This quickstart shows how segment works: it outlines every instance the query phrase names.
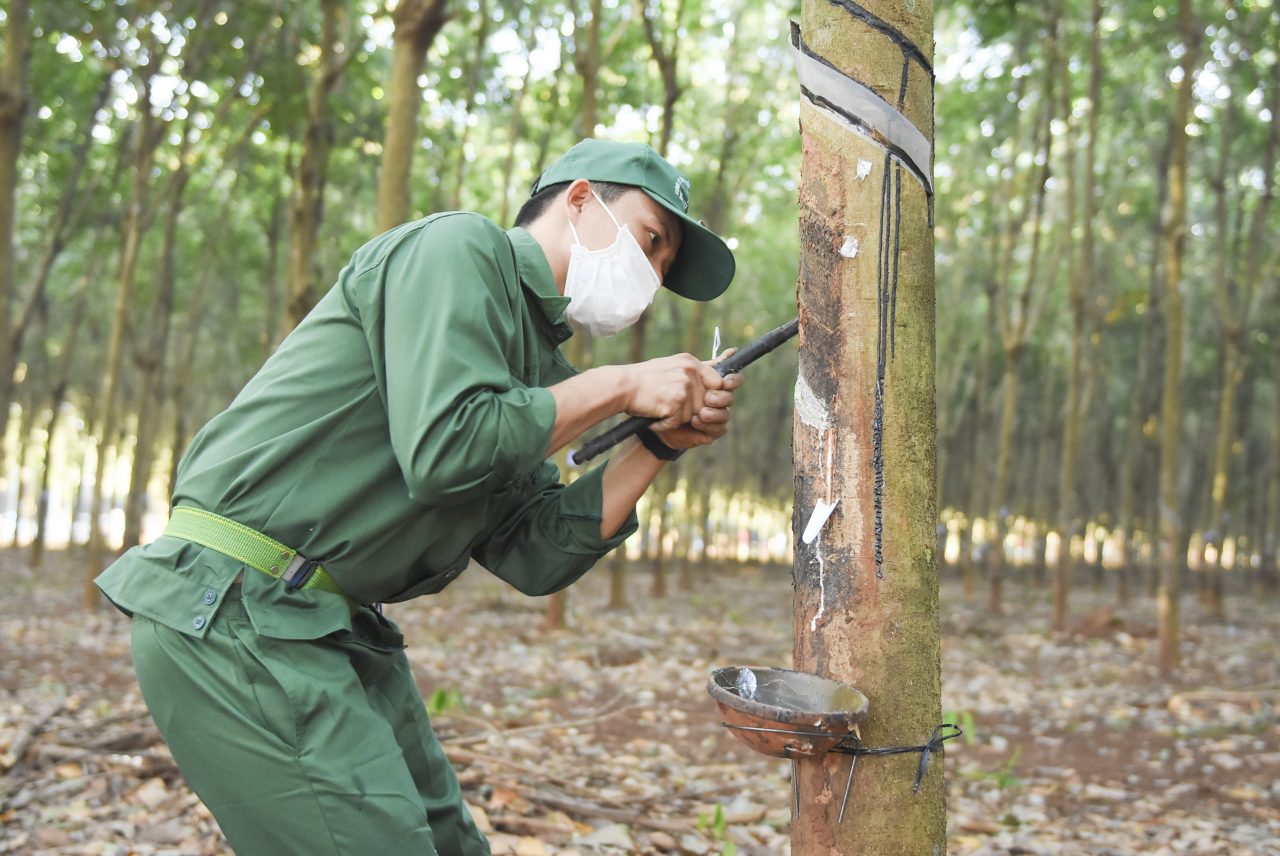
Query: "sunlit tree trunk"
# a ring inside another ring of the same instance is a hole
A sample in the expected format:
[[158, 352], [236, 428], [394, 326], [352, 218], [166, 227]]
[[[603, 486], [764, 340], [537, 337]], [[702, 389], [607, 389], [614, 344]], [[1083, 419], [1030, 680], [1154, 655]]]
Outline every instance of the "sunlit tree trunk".
[[1043, 283], [1052, 281], [1052, 276], [1043, 277], [1039, 270], [1047, 186], [1051, 171], [1053, 134], [1050, 127], [1057, 108], [1054, 98], [1057, 77], [1061, 72], [1058, 60], [1058, 8], [1056, 2], [1044, 6], [1047, 17], [1041, 115], [1038, 119], [1037, 143], [1044, 161], [1031, 182], [1031, 207], [1033, 212], [1030, 239], [1031, 243], [1024, 285], [1015, 295], [1012, 289], [1012, 266], [1013, 240], [1006, 247], [1002, 271], [998, 272], [997, 302], [1004, 356], [1001, 417], [997, 437], [995, 475], [988, 500], [989, 518], [993, 525], [994, 539], [988, 558], [989, 611], [1000, 612], [1005, 565], [1004, 540], [1012, 461], [1014, 431], [1018, 409], [1022, 362], [1030, 333], [1034, 330], [1037, 304], [1033, 305], [1033, 298]]
[[659, 600], [667, 597], [667, 582], [666, 578], [667, 562], [667, 555], [665, 547], [665, 542], [669, 520], [665, 491], [659, 491], [654, 494], [657, 505], [657, 524], [654, 535], [655, 552], [652, 576], [651, 599]]
[[[1094, 220], [1096, 216], [1096, 194], [1094, 184], [1102, 72], [1100, 42], [1101, 0], [1093, 0], [1090, 23], [1090, 64], [1088, 136], [1083, 172], [1083, 232], [1080, 263], [1072, 265], [1068, 284], [1072, 329], [1064, 423], [1058, 505], [1058, 529], [1063, 540], [1053, 570], [1053, 630], [1062, 632], [1067, 629], [1072, 562], [1069, 546], [1072, 533], [1077, 527], [1077, 472], [1082, 418], [1080, 389], [1082, 378], [1085, 341], [1085, 316], [1089, 289], [1094, 277]], [[1070, 208], [1074, 229], [1075, 181], [1070, 181]], [[1070, 116], [1070, 84], [1067, 80], [1064, 84], [1067, 111], [1064, 115]], [[1067, 154], [1074, 166], [1074, 153]]]
[[419, 82], [428, 49], [447, 19], [447, 0], [402, 0], [395, 7], [391, 79], [388, 86], [388, 110], [379, 181], [377, 212], [377, 229], [381, 233], [407, 220], [409, 216], [412, 158], [418, 142], [418, 121], [422, 100]]
[[[857, 686], [871, 701], [860, 736], [870, 746], [919, 744], [927, 739], [940, 718], [940, 652], [936, 553], [933, 240], [928, 198], [920, 180], [877, 145], [805, 99], [800, 106], [803, 158], [799, 199], [802, 248], [798, 298], [802, 332], [795, 426], [795, 666]], [[793, 854], [934, 854], [946, 848], [946, 831], [942, 763], [930, 763], [919, 795], [911, 793], [919, 758], [913, 754], [866, 758], [858, 764], [846, 817], [837, 822], [851, 759], [835, 753], [797, 761], [798, 812], [791, 827]], [[824, 0], [804, 0], [801, 7], [802, 36], [813, 54], [887, 98], [928, 140], [932, 141], [932, 4], [884, 1], [863, 3], [865, 16]], [[837, 507], [811, 545], [799, 539], [819, 500]], [[852, 258], [838, 251], [851, 239], [861, 248]]]
[[188, 125], [183, 132], [183, 143], [178, 154], [179, 165], [173, 176], [168, 211], [165, 221], [164, 240], [157, 292], [150, 322], [138, 337], [143, 339], [134, 350], [140, 378], [137, 409], [138, 420], [137, 437], [125, 510], [125, 524], [122, 548], [127, 549], [139, 544], [154, 456], [155, 437], [165, 397], [164, 393], [169, 336], [174, 308], [177, 276], [176, 263], [178, 223], [183, 207], [183, 196], [191, 174], [187, 160], [191, 140], [191, 129]]
[[148, 66], [135, 71], [139, 80], [138, 93], [139, 117], [134, 129], [133, 183], [129, 203], [123, 220], [116, 292], [100, 396], [97, 402], [99, 438], [92, 491], [89, 525], [89, 550], [83, 589], [83, 601], [87, 609], [95, 608], [101, 600], [92, 580], [103, 569], [105, 548], [101, 522], [102, 503], [105, 496], [106, 450], [117, 430], [115, 399], [120, 376], [126, 325], [131, 303], [140, 246], [148, 219], [146, 211], [151, 170], [163, 127], [150, 112], [150, 94], [153, 69]]
[[1179, 0], [1179, 19], [1184, 52], [1179, 65], [1181, 77], [1174, 85], [1175, 103], [1167, 205], [1163, 235], [1165, 289], [1163, 310], [1165, 322], [1165, 365], [1160, 422], [1161, 447], [1159, 478], [1159, 588], [1157, 597], [1159, 664], [1162, 674], [1170, 674], [1179, 664], [1179, 618], [1180, 572], [1186, 554], [1179, 555], [1183, 528], [1180, 516], [1178, 488], [1184, 317], [1181, 290], [1185, 239], [1188, 144], [1186, 125], [1190, 119], [1192, 76], [1196, 64], [1201, 34], [1189, 0]]
[[[1272, 458], [1266, 494], [1266, 511], [1264, 522], [1262, 557], [1263, 580], [1265, 586], [1274, 590], [1280, 578], [1280, 485], [1280, 418], [1272, 418], [1270, 426], [1270, 438], [1272, 449]], [[1280, 403], [1280, 347], [1274, 351], [1272, 365], [1273, 400]], [[1280, 278], [1273, 278], [1271, 284], [1272, 294], [1280, 294]]]
[[[29, 100], [28, 76], [31, 52], [30, 15], [30, 0], [9, 0], [4, 23], [4, 52], [0, 68], [0, 438], [6, 436], [13, 388], [12, 368], [17, 358], [10, 335], [12, 306], [15, 295], [14, 265], [18, 161], [23, 145], [24, 126]], [[0, 470], [3, 463], [3, 449], [0, 443]]]
[[1253, 210], [1244, 255], [1243, 274], [1237, 279], [1232, 273], [1228, 212], [1231, 208], [1229, 201], [1228, 180], [1232, 133], [1233, 101], [1229, 100], [1222, 119], [1218, 172], [1214, 180], [1217, 202], [1218, 262], [1216, 295], [1222, 327], [1220, 342], [1222, 370], [1211, 479], [1211, 508], [1207, 524], [1219, 534], [1217, 560], [1203, 569], [1210, 576], [1207, 593], [1209, 614], [1220, 619], [1224, 614], [1222, 594], [1222, 549], [1232, 530], [1226, 511], [1233, 450], [1237, 441], [1237, 415], [1239, 391], [1245, 379], [1245, 356], [1253, 301], [1265, 254], [1269, 247], [1266, 236], [1268, 214], [1273, 200], [1277, 158], [1280, 154], [1280, 84], [1280, 63], [1272, 63], [1269, 85], [1269, 129], [1262, 162], [1263, 176], [1261, 197]]
[[[347, 59], [339, 55], [340, 46], [338, 30], [344, 7], [342, 0], [321, 0], [323, 19], [319, 48], [320, 56], [309, 97], [302, 149], [295, 177], [290, 213], [291, 239], [289, 257], [288, 298], [282, 335], [293, 329], [309, 312], [315, 303], [314, 284], [315, 251], [324, 209], [324, 192], [333, 133], [330, 96], [346, 68]], [[353, 49], [347, 46], [348, 57]]]
[[601, 59], [600, 31], [603, 12], [603, 0], [589, 0], [589, 16], [585, 24], [579, 17], [574, 28], [574, 62], [582, 81], [582, 90], [579, 110], [576, 120], [575, 132], [579, 138], [594, 138], [598, 112], [598, 82]]
[[462, 204], [462, 190], [467, 171], [467, 153], [471, 132], [471, 120], [481, 86], [481, 77], [490, 23], [490, 14], [488, 10], [488, 0], [478, 0], [477, 19], [477, 29], [473, 39], [473, 50], [467, 73], [466, 97], [463, 112], [461, 133], [456, 145], [456, 162], [454, 172], [454, 185], [450, 195], [448, 207], [452, 210], [458, 210]]
[[538, 29], [531, 21], [528, 25], [528, 34], [524, 45], [526, 66], [520, 89], [516, 92], [510, 110], [507, 147], [503, 162], [501, 207], [497, 222], [505, 226], [511, 224], [511, 197], [517, 145], [521, 140], [525, 127], [525, 110], [526, 98], [534, 70], [534, 64], [530, 59], [536, 47]]
[[[582, 79], [583, 93], [581, 105], [577, 118], [579, 134], [584, 137], [593, 138], [597, 119], [597, 106], [596, 91], [600, 58], [600, 20], [602, 12], [602, 0], [590, 0], [590, 19], [585, 28], [585, 38], [580, 31], [584, 28], [580, 20], [574, 28], [575, 48], [575, 64]], [[552, 630], [564, 628], [567, 622], [569, 589], [564, 589], [547, 597], [543, 624], [545, 629]], [[571, 364], [581, 370], [588, 368], [592, 359], [592, 343], [590, 337], [584, 333], [579, 333], [569, 341], [569, 359]]]
[[[30, 565], [34, 568], [42, 567], [46, 541], [49, 510], [49, 498], [54, 442], [59, 427], [75, 353], [79, 344], [79, 334], [86, 312], [92, 282], [96, 279], [98, 257], [94, 256], [89, 270], [80, 280], [74, 300], [66, 341], [53, 376], [48, 403], [50, 414], [45, 427], [46, 435], [41, 471], [39, 492], [37, 498], [36, 528], [31, 547]], [[76, 504], [73, 497], [72, 506]]]

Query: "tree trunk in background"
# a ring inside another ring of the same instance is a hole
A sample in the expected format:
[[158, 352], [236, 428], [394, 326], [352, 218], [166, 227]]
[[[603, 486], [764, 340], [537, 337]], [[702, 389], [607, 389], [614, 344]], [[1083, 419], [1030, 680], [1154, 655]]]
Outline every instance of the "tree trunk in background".
[[[940, 653], [936, 541], [933, 244], [929, 199], [917, 178], [870, 140], [805, 100], [801, 104], [803, 159], [799, 196], [802, 249], [798, 294], [802, 335], [795, 423], [795, 666], [860, 688], [871, 702], [860, 736], [868, 746], [923, 744], [940, 720]], [[805, 854], [938, 853], [947, 845], [941, 757], [929, 765], [919, 796], [911, 793], [919, 756], [899, 755], [863, 759], [853, 780], [847, 815], [837, 822], [851, 759], [832, 753], [797, 761], [798, 812], [792, 826], [792, 853]], [[888, 98], [932, 142], [932, 3], [867, 2], [857, 16], [836, 3], [803, 0], [801, 14], [807, 50]], [[811, 545], [799, 538], [818, 502], [837, 502], [836, 510]], [[849, 236], [863, 248], [852, 259], [838, 252]], [[866, 178], [857, 178], [860, 160], [873, 166]]]
[[[290, 213], [291, 239], [289, 257], [288, 298], [281, 338], [295, 327], [309, 312], [314, 304], [314, 255], [324, 208], [324, 193], [332, 136], [330, 95], [345, 70], [346, 60], [337, 56], [339, 20], [343, 11], [342, 0], [321, 0], [323, 16], [319, 66], [315, 74], [309, 99], [302, 151], [296, 174]], [[348, 46], [348, 55], [354, 49]]]
[[[1149, 444], [1144, 434], [1144, 427], [1154, 410], [1146, 391], [1154, 385], [1150, 381], [1154, 353], [1158, 348], [1158, 338], [1161, 328], [1162, 263], [1159, 250], [1162, 230], [1162, 212], [1167, 200], [1169, 145], [1161, 146], [1156, 165], [1156, 203], [1151, 225], [1152, 250], [1150, 258], [1147, 301], [1139, 340], [1133, 392], [1127, 417], [1124, 444], [1120, 462], [1117, 525], [1121, 527], [1121, 547], [1126, 563], [1125, 573], [1138, 570], [1139, 546], [1136, 539], [1140, 519], [1144, 517], [1142, 509], [1138, 508], [1136, 477], [1139, 459], [1147, 456]], [[1141, 527], [1151, 537], [1150, 527]]]
[[[47, 424], [39, 493], [37, 497], [36, 530], [31, 546], [30, 565], [34, 568], [42, 567], [46, 541], [52, 457], [55, 437], [71, 374], [72, 362], [79, 340], [79, 332], [85, 316], [91, 285], [97, 276], [97, 266], [100, 256], [94, 255], [91, 260], [90, 267], [78, 285], [67, 338], [67, 343], [59, 357], [59, 363], [52, 381], [49, 399], [50, 415]], [[71, 504], [74, 510], [76, 504], [74, 497]]]
[[657, 511], [657, 524], [654, 536], [655, 550], [652, 578], [651, 599], [660, 600], [667, 596], [665, 539], [667, 526], [669, 522], [669, 514], [666, 504], [666, 491], [655, 491], [654, 499], [658, 506]]
[[[1058, 530], [1062, 539], [1053, 573], [1053, 630], [1063, 633], [1067, 629], [1070, 587], [1073, 564], [1070, 552], [1071, 534], [1077, 527], [1077, 501], [1076, 479], [1082, 419], [1080, 390], [1082, 379], [1085, 342], [1085, 315], [1094, 274], [1094, 220], [1096, 215], [1095, 169], [1102, 72], [1100, 42], [1101, 0], [1093, 0], [1090, 25], [1090, 60], [1088, 137], [1083, 174], [1083, 232], [1080, 263], [1072, 265], [1068, 286], [1072, 325], [1058, 502]], [[1076, 191], [1074, 180], [1069, 182], [1071, 195], [1068, 206], [1073, 229]], [[1066, 81], [1064, 88], [1066, 115], [1070, 121], [1070, 84]], [[1074, 153], [1069, 151], [1071, 174], [1074, 178]]]
[[1240, 364], [1244, 319], [1239, 316], [1234, 298], [1236, 284], [1233, 280], [1229, 255], [1231, 242], [1230, 231], [1228, 176], [1234, 115], [1234, 102], [1229, 96], [1219, 119], [1219, 145], [1216, 172], [1209, 178], [1215, 200], [1215, 243], [1216, 255], [1215, 288], [1221, 333], [1217, 340], [1222, 368], [1210, 487], [1210, 510], [1206, 522], [1205, 547], [1216, 532], [1218, 555], [1213, 562], [1208, 562], [1205, 552], [1201, 551], [1200, 594], [1208, 616], [1215, 619], [1224, 618], [1219, 582], [1221, 549], [1227, 534], [1227, 523], [1224, 517], [1229, 464], [1234, 434], [1236, 391], [1243, 372]]
[[[18, 161], [23, 145], [24, 127], [29, 98], [28, 77], [31, 53], [29, 0], [9, 0], [5, 23], [3, 62], [0, 66], [0, 373], [9, 367], [0, 380], [0, 439], [6, 436], [13, 390], [12, 368], [17, 359], [10, 336], [12, 307], [15, 296], [14, 270], [16, 213], [16, 196], [18, 181]], [[3, 472], [4, 450], [0, 442], [0, 472]]]
[[1022, 230], [1011, 231], [1002, 271], [998, 278], [997, 300], [1004, 360], [1001, 418], [998, 433], [995, 476], [988, 499], [989, 518], [994, 527], [994, 538], [988, 558], [989, 610], [997, 614], [1001, 610], [1004, 571], [1006, 562], [1004, 549], [1005, 519], [1008, 514], [1009, 491], [1014, 431], [1018, 407], [1022, 362], [1029, 337], [1035, 326], [1032, 299], [1043, 282], [1053, 282], [1053, 276], [1041, 277], [1039, 271], [1047, 184], [1051, 173], [1053, 136], [1051, 126], [1057, 107], [1054, 99], [1055, 85], [1060, 69], [1058, 59], [1058, 6], [1054, 3], [1046, 5], [1045, 76], [1042, 92], [1042, 112], [1038, 120], [1038, 144], [1044, 162], [1030, 184], [1032, 215], [1030, 252], [1024, 286], [1016, 296], [1012, 292], [1012, 257], [1015, 238]]
[[[637, 0], [636, 6], [653, 59], [659, 70], [663, 84], [663, 110], [657, 151], [665, 157], [668, 151], [674, 127], [675, 106], [683, 90], [678, 77], [679, 47], [681, 42], [679, 34], [685, 5], [684, 0], [678, 0], [674, 27], [668, 27], [661, 19], [661, 7], [660, 0], [654, 15], [650, 14], [649, 0]], [[672, 37], [669, 44], [664, 43], [662, 35], [671, 32]]]
[[147, 494], [154, 461], [155, 436], [166, 396], [166, 369], [177, 282], [176, 259], [179, 221], [184, 205], [183, 197], [191, 175], [190, 149], [194, 140], [192, 124], [188, 120], [182, 132], [182, 141], [177, 156], [178, 166], [171, 176], [169, 198], [157, 291], [150, 322], [138, 338], [149, 335], [151, 340], [135, 343], [139, 377], [137, 438], [128, 494], [125, 505], [125, 524], [122, 548], [126, 550], [140, 543], [142, 523], [146, 508]]
[[[581, 22], [576, 22], [574, 30], [575, 46], [575, 64], [583, 81], [584, 94], [577, 120], [581, 136], [587, 138], [593, 137], [597, 118], [596, 90], [600, 51], [600, 21], [602, 0], [591, 0], [591, 20], [587, 27], [586, 44], [580, 39]], [[567, 606], [569, 589], [564, 589], [549, 596], [546, 600], [543, 627], [548, 630], [563, 629], [567, 623]], [[592, 341], [586, 333], [577, 333], [569, 342], [569, 362], [580, 371], [589, 368], [592, 360]]]
[[590, 0], [589, 20], [584, 27], [575, 13], [574, 40], [574, 62], [582, 81], [582, 92], [575, 130], [579, 138], [594, 138], [598, 112], [597, 101], [598, 76], [601, 61], [600, 40], [600, 27], [603, 10], [602, 0]]
[[[1266, 494], [1265, 530], [1263, 537], [1262, 564], [1264, 584], [1273, 589], [1280, 580], [1280, 532], [1280, 419], [1272, 419], [1270, 427], [1270, 437], [1272, 448], [1272, 458]], [[1272, 364], [1273, 400], [1280, 401], [1280, 347], [1274, 351]], [[1280, 279], [1272, 278], [1272, 294], [1280, 294]]]
[[525, 43], [526, 69], [520, 88], [513, 101], [508, 129], [507, 151], [503, 163], [502, 191], [500, 212], [497, 222], [505, 227], [512, 224], [511, 203], [511, 191], [515, 165], [516, 148], [522, 137], [525, 126], [524, 110], [527, 92], [532, 79], [533, 67], [531, 56], [536, 46], [537, 28], [530, 24], [528, 37]]
[[1243, 274], [1238, 281], [1231, 271], [1232, 254], [1228, 238], [1228, 180], [1232, 126], [1233, 102], [1229, 101], [1223, 118], [1218, 172], [1214, 179], [1217, 207], [1219, 264], [1216, 290], [1222, 326], [1221, 347], [1222, 377], [1211, 479], [1211, 509], [1207, 524], [1219, 534], [1217, 560], [1203, 570], [1211, 576], [1208, 588], [1208, 609], [1211, 616], [1222, 619], [1224, 612], [1222, 596], [1223, 548], [1232, 528], [1226, 512], [1231, 463], [1237, 438], [1238, 392], [1245, 379], [1245, 367], [1251, 311], [1266, 249], [1270, 249], [1266, 236], [1267, 220], [1274, 194], [1276, 161], [1280, 154], [1280, 85], [1280, 63], [1272, 62], [1268, 108], [1271, 115], [1262, 163], [1263, 177], [1261, 198], [1253, 210], [1245, 253]]
[[20, 413], [16, 437], [17, 455], [14, 479], [14, 529], [9, 545], [11, 549], [19, 546], [20, 532], [22, 517], [22, 507], [28, 496], [28, 482], [24, 475], [30, 455], [33, 408], [30, 389], [20, 404]]
[[481, 86], [480, 75], [484, 59], [490, 23], [490, 15], [488, 9], [488, 0], [478, 0], [477, 17], [478, 22], [473, 45], [473, 52], [467, 75], [468, 79], [466, 100], [463, 112], [463, 125], [460, 137], [456, 144], [456, 162], [454, 172], [454, 185], [449, 198], [449, 210], [458, 210], [462, 207], [461, 196], [467, 165], [466, 149], [469, 143], [471, 126], [470, 119], [476, 104], [477, 95]]
[[1166, 337], [1164, 378], [1160, 420], [1161, 447], [1159, 477], [1159, 566], [1160, 580], [1157, 598], [1158, 622], [1159, 668], [1167, 676], [1179, 665], [1179, 620], [1180, 570], [1186, 554], [1179, 555], [1183, 528], [1179, 513], [1178, 481], [1184, 322], [1181, 289], [1185, 237], [1188, 142], [1186, 126], [1190, 118], [1192, 75], [1197, 59], [1201, 33], [1191, 8], [1191, 0], [1179, 0], [1179, 17], [1184, 53], [1180, 61], [1181, 79], [1174, 84], [1176, 103], [1171, 131], [1171, 151], [1167, 209], [1163, 234], [1163, 248], [1165, 277], [1164, 312]]
[[[106, 355], [101, 394], [97, 403], [98, 439], [89, 523], [89, 547], [82, 601], [87, 609], [95, 609], [101, 600], [92, 580], [104, 567], [105, 543], [100, 521], [106, 469], [106, 451], [117, 429], [114, 401], [120, 377], [125, 330], [130, 309], [139, 251], [146, 224], [146, 198], [156, 151], [164, 130], [146, 108], [139, 110], [139, 118], [135, 127], [133, 181], [129, 205], [124, 217], [117, 281], [117, 289]], [[138, 91], [138, 104], [149, 105], [152, 69], [144, 66], [136, 71], [142, 81]]]
[[412, 158], [418, 143], [418, 119], [423, 100], [418, 81], [423, 69], [427, 51], [447, 19], [447, 0], [401, 0], [394, 12], [395, 27], [391, 77], [388, 89], [388, 110], [379, 181], [377, 209], [377, 231], [383, 232], [409, 219]]

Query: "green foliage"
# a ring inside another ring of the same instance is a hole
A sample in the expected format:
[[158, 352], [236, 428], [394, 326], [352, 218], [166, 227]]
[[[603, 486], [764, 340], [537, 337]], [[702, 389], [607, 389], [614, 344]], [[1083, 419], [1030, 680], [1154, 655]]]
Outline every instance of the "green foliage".
[[998, 767], [989, 771], [962, 770], [961, 774], [974, 779], [992, 781], [1001, 791], [1016, 788], [1023, 786], [1022, 780], [1014, 774], [1021, 754], [1021, 747], [1016, 747], [1011, 755]]
[[696, 829], [711, 836], [713, 840], [721, 846], [721, 856], [736, 856], [736, 845], [728, 838], [728, 826], [727, 817], [721, 804], [717, 804], [712, 814], [700, 813], [696, 825]]
[[971, 712], [964, 710], [951, 710], [943, 713], [942, 722], [953, 724], [962, 729], [964, 743], [971, 746], [975, 744], [977, 739], [977, 732], [975, 720]]
[[455, 688], [437, 688], [426, 701], [427, 714], [433, 717], [445, 712], [462, 708], [465, 704], [461, 691]]

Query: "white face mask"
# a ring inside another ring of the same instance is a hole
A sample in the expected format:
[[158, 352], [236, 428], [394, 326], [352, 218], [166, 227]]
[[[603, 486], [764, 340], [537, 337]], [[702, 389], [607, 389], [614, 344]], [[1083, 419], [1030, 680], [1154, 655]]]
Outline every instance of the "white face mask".
[[571, 247], [564, 295], [572, 300], [565, 311], [566, 318], [575, 329], [585, 330], [594, 336], [610, 336], [635, 323], [652, 301], [660, 285], [658, 275], [628, 227], [620, 224], [593, 189], [593, 194], [619, 230], [616, 240], [605, 248], [592, 251], [582, 245], [572, 221], [570, 225], [575, 244]]

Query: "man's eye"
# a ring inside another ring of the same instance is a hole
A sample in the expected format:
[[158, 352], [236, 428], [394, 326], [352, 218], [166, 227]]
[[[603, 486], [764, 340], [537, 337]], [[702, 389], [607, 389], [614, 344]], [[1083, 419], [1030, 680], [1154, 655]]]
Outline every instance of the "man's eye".
[[649, 236], [651, 245], [655, 245], [658, 243], [659, 235], [654, 231], [651, 230], [648, 232]]

